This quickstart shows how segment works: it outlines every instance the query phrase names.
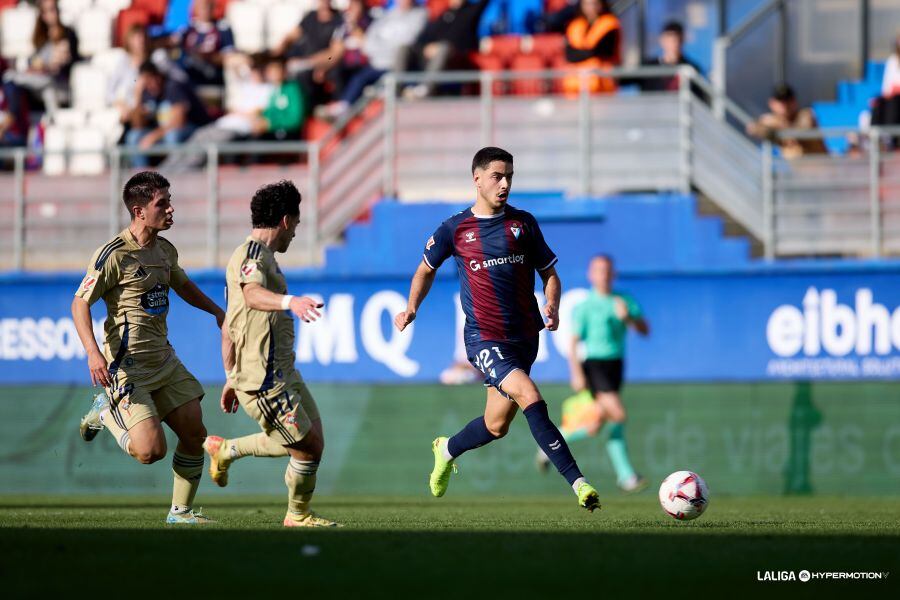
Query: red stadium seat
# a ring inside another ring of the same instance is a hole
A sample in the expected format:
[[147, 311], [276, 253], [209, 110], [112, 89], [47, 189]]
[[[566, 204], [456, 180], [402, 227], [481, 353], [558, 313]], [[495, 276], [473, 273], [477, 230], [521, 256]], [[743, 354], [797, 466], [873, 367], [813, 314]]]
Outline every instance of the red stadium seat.
[[141, 10], [147, 13], [150, 19], [150, 22], [156, 24], [162, 23], [168, 7], [168, 0], [133, 0], [131, 8]]
[[545, 0], [545, 13], [548, 14], [552, 13], [557, 12], [565, 8], [569, 4], [569, 0]]
[[[546, 81], [536, 77], [534, 78], [518, 79], [512, 80], [512, 94], [522, 96], [537, 96], [545, 94], [548, 86]], [[546, 65], [541, 57], [533, 54], [524, 54], [515, 57], [512, 62], [511, 67], [511, 71], [539, 71], [545, 69]]]
[[0, 10], [13, 7], [17, 5], [18, 1], [19, 0], [0, 0]]
[[120, 11], [116, 20], [115, 31], [115, 38], [114, 43], [118, 46], [124, 45], [125, 36], [129, 29], [136, 24], [146, 26], [150, 24], [150, 18], [147, 12], [140, 9], [131, 8]]
[[513, 35], [503, 35], [501, 36], [495, 36], [485, 39], [483, 43], [483, 53], [492, 56], [496, 57], [502, 61], [503, 65], [508, 65], [512, 62], [513, 58], [521, 52], [521, 36]]
[[449, 0], [427, 0], [427, 6], [428, 20], [432, 21], [436, 19], [445, 12], [449, 5]]
[[550, 34], [537, 34], [532, 36], [523, 42], [523, 48], [526, 48], [528, 52], [540, 56], [547, 65], [552, 65], [560, 58], [564, 59], [565, 53], [565, 36], [561, 34], [548, 33]]
[[[506, 68], [506, 63], [496, 56], [489, 54], [472, 53], [471, 58], [480, 71], [503, 72]], [[505, 92], [505, 81], [495, 81], [493, 85], [493, 95], [503, 95]]]
[[214, 18], [219, 19], [224, 19], [225, 17], [227, 6], [230, 0], [215, 0], [214, 5], [213, 12]]

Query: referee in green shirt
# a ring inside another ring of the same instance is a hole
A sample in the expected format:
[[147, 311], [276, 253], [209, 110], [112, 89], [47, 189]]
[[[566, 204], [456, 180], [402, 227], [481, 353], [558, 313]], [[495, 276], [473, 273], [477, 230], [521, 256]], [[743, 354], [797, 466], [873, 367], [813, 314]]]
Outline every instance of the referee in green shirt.
[[[606, 447], [617, 476], [617, 484], [625, 492], [637, 492], [647, 486], [646, 480], [635, 472], [628, 455], [624, 432], [626, 413], [619, 394], [623, 381], [626, 334], [629, 326], [643, 336], [649, 335], [649, 327], [638, 302], [629, 294], [613, 289], [615, 273], [612, 259], [605, 255], [597, 255], [590, 262], [587, 275], [592, 287], [589, 297], [574, 308], [571, 346], [569, 356], [571, 386], [575, 392], [589, 391], [594, 401], [592, 410], [586, 410], [574, 400], [568, 408], [565, 402], [562, 432], [567, 441], [575, 441], [597, 434], [605, 422], [608, 439]], [[580, 359], [579, 346], [584, 343], [584, 361]], [[546, 458], [538, 456], [538, 464], [541, 468]]]

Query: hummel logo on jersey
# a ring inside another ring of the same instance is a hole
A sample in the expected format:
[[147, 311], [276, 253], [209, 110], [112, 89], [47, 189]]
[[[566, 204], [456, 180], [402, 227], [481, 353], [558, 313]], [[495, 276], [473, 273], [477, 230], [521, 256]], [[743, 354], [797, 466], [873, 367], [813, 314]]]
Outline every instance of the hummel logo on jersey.
[[518, 238], [521, 232], [521, 229], [518, 224], [514, 223], [515, 224], [511, 225], [510, 230], [512, 233], [515, 239], [519, 239]]
[[475, 232], [473, 231], [468, 231], [465, 236], [465, 240], [467, 243], [474, 242], [476, 241]]
[[561, 445], [560, 440], [555, 440], [557, 441], [552, 442], [549, 446], [551, 450], [556, 451], [560, 449]]

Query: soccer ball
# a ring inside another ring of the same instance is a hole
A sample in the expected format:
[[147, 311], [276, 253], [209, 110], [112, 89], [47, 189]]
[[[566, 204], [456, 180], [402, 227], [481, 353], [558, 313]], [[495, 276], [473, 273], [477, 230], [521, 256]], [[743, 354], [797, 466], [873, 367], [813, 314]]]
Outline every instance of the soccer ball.
[[662, 483], [659, 490], [659, 500], [663, 510], [677, 520], [693, 520], [700, 516], [707, 508], [709, 501], [709, 495], [707, 486], [703, 479], [695, 473], [688, 471], [677, 471], [668, 476]]

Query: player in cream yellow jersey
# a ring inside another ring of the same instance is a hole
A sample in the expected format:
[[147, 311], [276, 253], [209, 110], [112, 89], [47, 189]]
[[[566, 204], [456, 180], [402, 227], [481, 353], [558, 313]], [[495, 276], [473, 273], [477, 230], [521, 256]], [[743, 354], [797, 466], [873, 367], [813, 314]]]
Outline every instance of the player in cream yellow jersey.
[[[134, 175], [124, 187], [123, 200], [132, 218], [129, 227], [96, 251], [72, 303], [73, 320], [87, 354], [92, 383], [106, 387], [106, 393], [97, 395], [91, 410], [81, 421], [81, 435], [90, 442], [102, 428], [108, 429], [122, 449], [141, 463], [149, 464], [164, 458], [167, 452], [165, 435], [160, 423], [166, 423], [180, 439], [173, 455], [174, 483], [172, 505], [166, 522], [176, 524], [200, 524], [210, 520], [191, 509], [204, 464], [202, 444], [206, 435], [200, 404], [204, 389], [179, 360], [168, 340], [167, 320], [170, 287], [190, 304], [213, 315], [221, 328], [225, 313], [191, 281], [179, 265], [176, 247], [157, 234], [173, 225], [170, 183], [158, 173], [147, 171]], [[101, 354], [93, 333], [90, 306], [101, 299], [106, 304], [105, 343]]]
[[289, 296], [285, 279], [276, 261], [275, 253], [287, 251], [299, 222], [301, 195], [292, 182], [282, 181], [258, 189], [251, 202], [252, 233], [234, 252], [226, 268], [227, 296], [227, 323], [223, 331], [223, 358], [228, 380], [222, 394], [222, 407], [225, 412], [236, 412], [238, 402], [248, 415], [259, 423], [262, 433], [231, 439], [210, 435], [203, 445], [210, 457], [210, 475], [219, 486], [227, 485], [229, 463], [245, 456], [290, 457], [285, 476], [289, 502], [283, 525], [307, 527], [336, 526], [334, 522], [315, 515], [309, 508], [324, 445], [322, 423], [314, 400], [295, 367], [293, 314], [308, 322], [317, 320], [322, 304], [310, 298]]

